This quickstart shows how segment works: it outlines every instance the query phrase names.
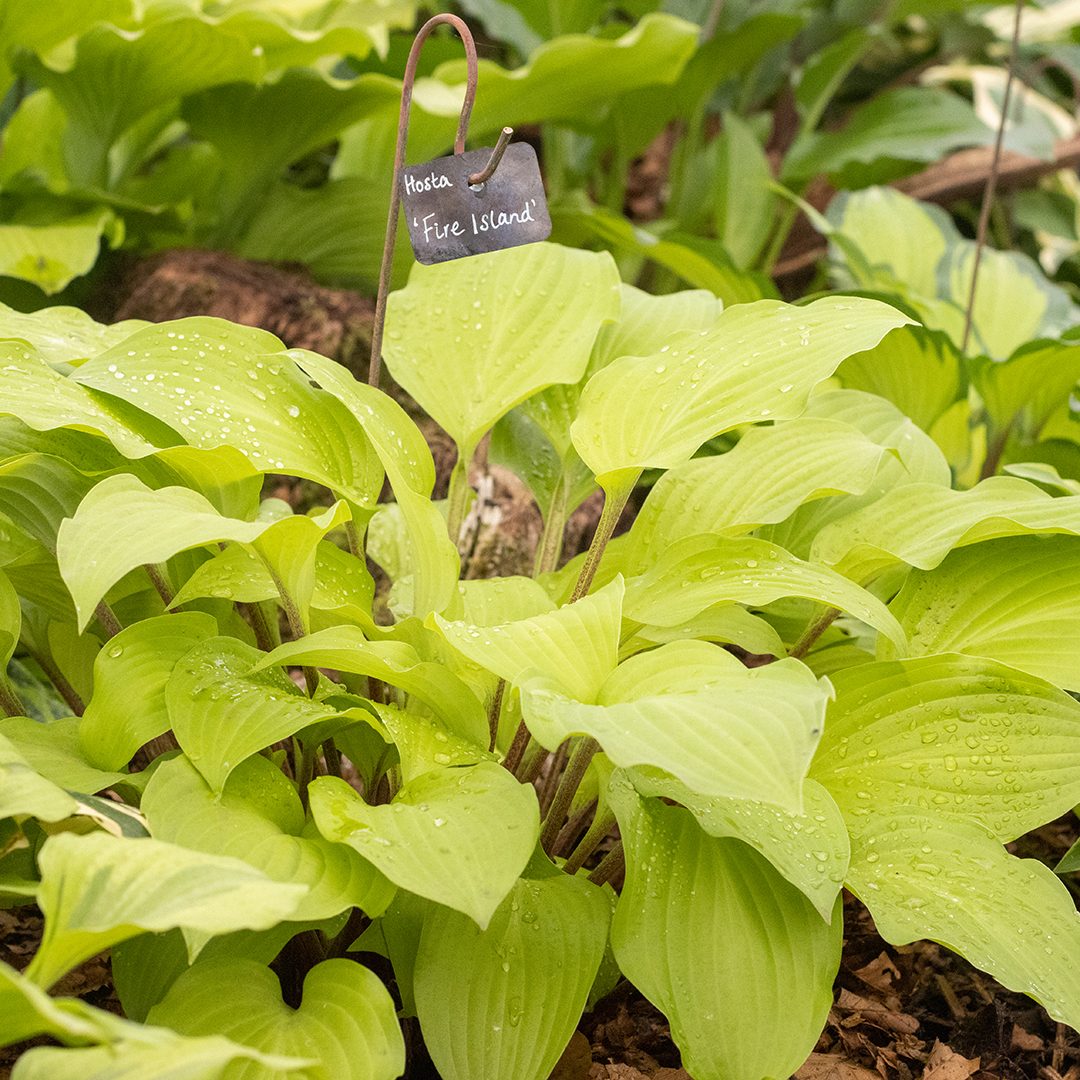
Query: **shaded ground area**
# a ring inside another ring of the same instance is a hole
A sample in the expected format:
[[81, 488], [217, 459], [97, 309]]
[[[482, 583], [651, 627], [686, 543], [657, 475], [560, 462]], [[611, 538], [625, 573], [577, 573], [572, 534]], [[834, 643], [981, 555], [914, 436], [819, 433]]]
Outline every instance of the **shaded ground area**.
[[[795, 1076], [802, 1080], [1080, 1080], [1080, 1035], [1053, 1020], [1029, 998], [1009, 991], [953, 953], [929, 941], [894, 948], [881, 939], [868, 912], [857, 899], [845, 893], [845, 943], [828, 1023], [813, 1053]], [[97, 318], [131, 317], [165, 319], [197, 314], [217, 315], [269, 329], [291, 347], [310, 348], [336, 358], [364, 380], [371, 325], [371, 301], [318, 287], [300, 270], [243, 263], [224, 254], [180, 251], [127, 267], [101, 298]], [[692, 1080], [683, 1069], [665, 1018], [625, 981], [583, 1018], [551, 1080]], [[531, 560], [540, 529], [539, 514], [527, 491], [509, 471], [488, 465], [481, 447], [471, 477], [486, 503], [465, 571], [475, 577], [531, 572]], [[43, 921], [36, 906], [0, 911], [0, 959], [21, 971], [28, 964], [40, 939]], [[93, 959], [66, 977], [52, 992], [81, 997], [97, 1007], [120, 1013], [107, 955]], [[1012, 853], [1054, 865], [1080, 834], [1080, 823], [1070, 814], [1010, 844]], [[384, 386], [419, 424], [431, 447], [439, 476], [435, 496], [443, 495], [456, 452], [449, 437], [386, 377]], [[564, 560], [587, 547], [599, 517], [600, 500], [594, 496], [579, 509], [569, 524]], [[288, 477], [270, 477], [266, 491], [300, 506], [330, 499], [318, 486]], [[22, 1051], [44, 1039], [0, 1050], [0, 1080], [5, 1080]], [[438, 1080], [430, 1065], [415, 1057], [409, 1080]], [[1064, 878], [1075, 898], [1080, 897], [1080, 873]], [[631, 506], [621, 527], [627, 527], [635, 509]]]

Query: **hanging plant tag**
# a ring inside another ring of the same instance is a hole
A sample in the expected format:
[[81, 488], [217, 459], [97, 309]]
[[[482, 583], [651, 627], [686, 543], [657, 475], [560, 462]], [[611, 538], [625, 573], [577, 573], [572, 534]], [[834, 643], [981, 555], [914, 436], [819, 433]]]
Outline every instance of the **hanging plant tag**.
[[420, 263], [431, 264], [544, 240], [550, 235], [551, 225], [535, 150], [527, 143], [509, 144], [493, 176], [482, 185], [470, 186], [467, 178], [484, 170], [492, 154], [491, 148], [482, 148], [403, 169], [400, 193], [415, 256]]

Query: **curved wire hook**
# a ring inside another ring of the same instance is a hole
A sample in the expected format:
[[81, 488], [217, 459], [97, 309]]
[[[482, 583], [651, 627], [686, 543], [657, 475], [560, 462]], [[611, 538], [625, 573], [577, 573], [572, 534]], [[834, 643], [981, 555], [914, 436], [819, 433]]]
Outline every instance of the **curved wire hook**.
[[369, 384], [378, 387], [381, 368], [381, 349], [395, 238], [398, 224], [400, 203], [399, 193], [400, 175], [404, 162], [414, 82], [421, 48], [432, 31], [440, 24], [448, 23], [456, 29], [464, 44], [468, 66], [468, 79], [454, 145], [454, 154], [463, 154], [469, 120], [475, 99], [478, 78], [477, 57], [474, 40], [468, 27], [462, 19], [452, 14], [440, 14], [431, 18], [422, 26], [412, 44], [404, 75], [393, 175], [390, 207], [378, 288], [369, 372]]

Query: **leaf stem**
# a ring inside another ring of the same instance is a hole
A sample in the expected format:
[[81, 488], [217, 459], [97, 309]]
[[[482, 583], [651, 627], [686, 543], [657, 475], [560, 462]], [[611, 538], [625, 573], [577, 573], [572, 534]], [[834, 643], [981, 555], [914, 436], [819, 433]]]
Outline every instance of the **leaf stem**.
[[341, 755], [337, 748], [333, 738], [328, 738], [322, 744], [322, 750], [327, 770], [326, 774], [342, 778]]
[[29, 653], [62, 697], [74, 715], [82, 717], [85, 710], [85, 705], [80, 696], [75, 690], [56, 664], [51, 656], [34, 652]]
[[15, 693], [8, 679], [5, 674], [0, 676], [0, 707], [8, 717], [25, 716], [26, 712], [24, 707]]
[[[250, 621], [256, 640], [257, 647], [264, 652], [270, 652], [281, 644], [280, 635], [277, 624], [277, 605], [274, 600], [254, 602], [246, 606], [250, 616]], [[274, 619], [270, 619], [270, 611], [274, 614]]]
[[496, 743], [506, 684], [506, 679], [499, 678], [494, 695], [488, 707], [488, 718], [490, 738], [488, 750], [494, 752]]
[[552, 847], [552, 857], [566, 857], [567, 853], [571, 848], [572, 843], [580, 831], [585, 819], [597, 809], [598, 800], [594, 798], [590, 801], [582, 805], [573, 813], [569, 817], [556, 837]]
[[102, 628], [110, 638], [119, 633], [123, 628], [115, 614], [107, 603], [102, 599], [95, 608], [95, 615]]
[[447, 527], [450, 540], [457, 547], [467, 509], [469, 487], [468, 480], [468, 462], [461, 452], [452, 470], [449, 482]]
[[167, 570], [164, 563], [148, 563], [142, 565], [153, 586], [162, 600], [167, 611], [171, 608], [174, 594], [168, 576]]
[[[524, 758], [525, 751], [529, 743], [531, 735], [523, 720], [519, 725], [503, 763], [505, 768], [516, 776]], [[523, 778], [518, 776], [519, 780]]]
[[540, 837], [541, 846], [549, 853], [560, 830], [566, 819], [569, 808], [589, 764], [599, 748], [599, 741], [587, 736], [579, 741], [570, 758], [546, 815]]
[[823, 605], [818, 605], [818, 611], [810, 620], [799, 639], [789, 651], [789, 656], [796, 659], [802, 659], [821, 635], [841, 613], [840, 609]]
[[605, 499], [602, 514], [569, 603], [575, 603], [587, 594], [594, 578], [604, 551], [613, 533], [615, 527], [640, 475], [642, 470], [636, 470], [632, 474], [613, 484], [610, 490], [605, 489]]
[[552, 803], [561, 773], [568, 756], [570, 739], [566, 738], [559, 746], [549, 760], [549, 771], [541, 787], [539, 795], [540, 812], [542, 817], [546, 817]]
[[543, 573], [556, 570], [562, 550], [567, 516], [567, 508], [570, 479], [564, 472], [553, 494], [547, 513], [544, 517], [544, 526], [534, 565], [534, 578]]
[[587, 832], [569, 858], [564, 868], [567, 873], [575, 874], [597, 847], [610, 832], [616, 821], [614, 814], [609, 812], [602, 815], [598, 814]]
[[589, 875], [588, 879], [591, 883], [599, 886], [615, 878], [625, 868], [625, 855], [621, 838], [604, 857], [598, 865]]

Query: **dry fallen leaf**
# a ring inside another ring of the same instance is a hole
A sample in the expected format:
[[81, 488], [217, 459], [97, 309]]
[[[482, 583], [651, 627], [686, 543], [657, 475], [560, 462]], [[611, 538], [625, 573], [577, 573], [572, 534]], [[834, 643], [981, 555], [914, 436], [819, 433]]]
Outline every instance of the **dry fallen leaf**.
[[588, 1080], [592, 1063], [592, 1050], [588, 1039], [581, 1031], [575, 1031], [550, 1075], [549, 1080]]
[[794, 1075], [795, 1080], [880, 1080], [879, 1074], [838, 1055], [832, 1054], [812, 1053], [807, 1060]]
[[1029, 1033], [1019, 1025], [1014, 1023], [1011, 1038], [1011, 1048], [1016, 1048], [1022, 1050], [1036, 1051], [1044, 1049], [1045, 1045], [1044, 1041], [1041, 1037]]
[[588, 1075], [589, 1080], [649, 1080], [646, 1076], [637, 1069], [631, 1066], [623, 1064], [613, 1064], [593, 1063]]
[[[882, 1004], [842, 989], [835, 1006], [840, 1009], [856, 1013], [869, 1022], [884, 1029], [904, 1034], [912, 1034], [918, 1030], [919, 1022], [914, 1017], [901, 1012], [885, 1008]], [[852, 1019], [850, 1016], [843, 1024], [849, 1025]]]
[[901, 977], [900, 971], [886, 953], [882, 952], [876, 959], [863, 967], [854, 971], [855, 975], [868, 985], [881, 992], [889, 992], [900, 981]]
[[980, 1069], [980, 1058], [968, 1059], [953, 1051], [936, 1039], [935, 1044], [930, 1053], [923, 1076], [923, 1080], [965, 1080]]

